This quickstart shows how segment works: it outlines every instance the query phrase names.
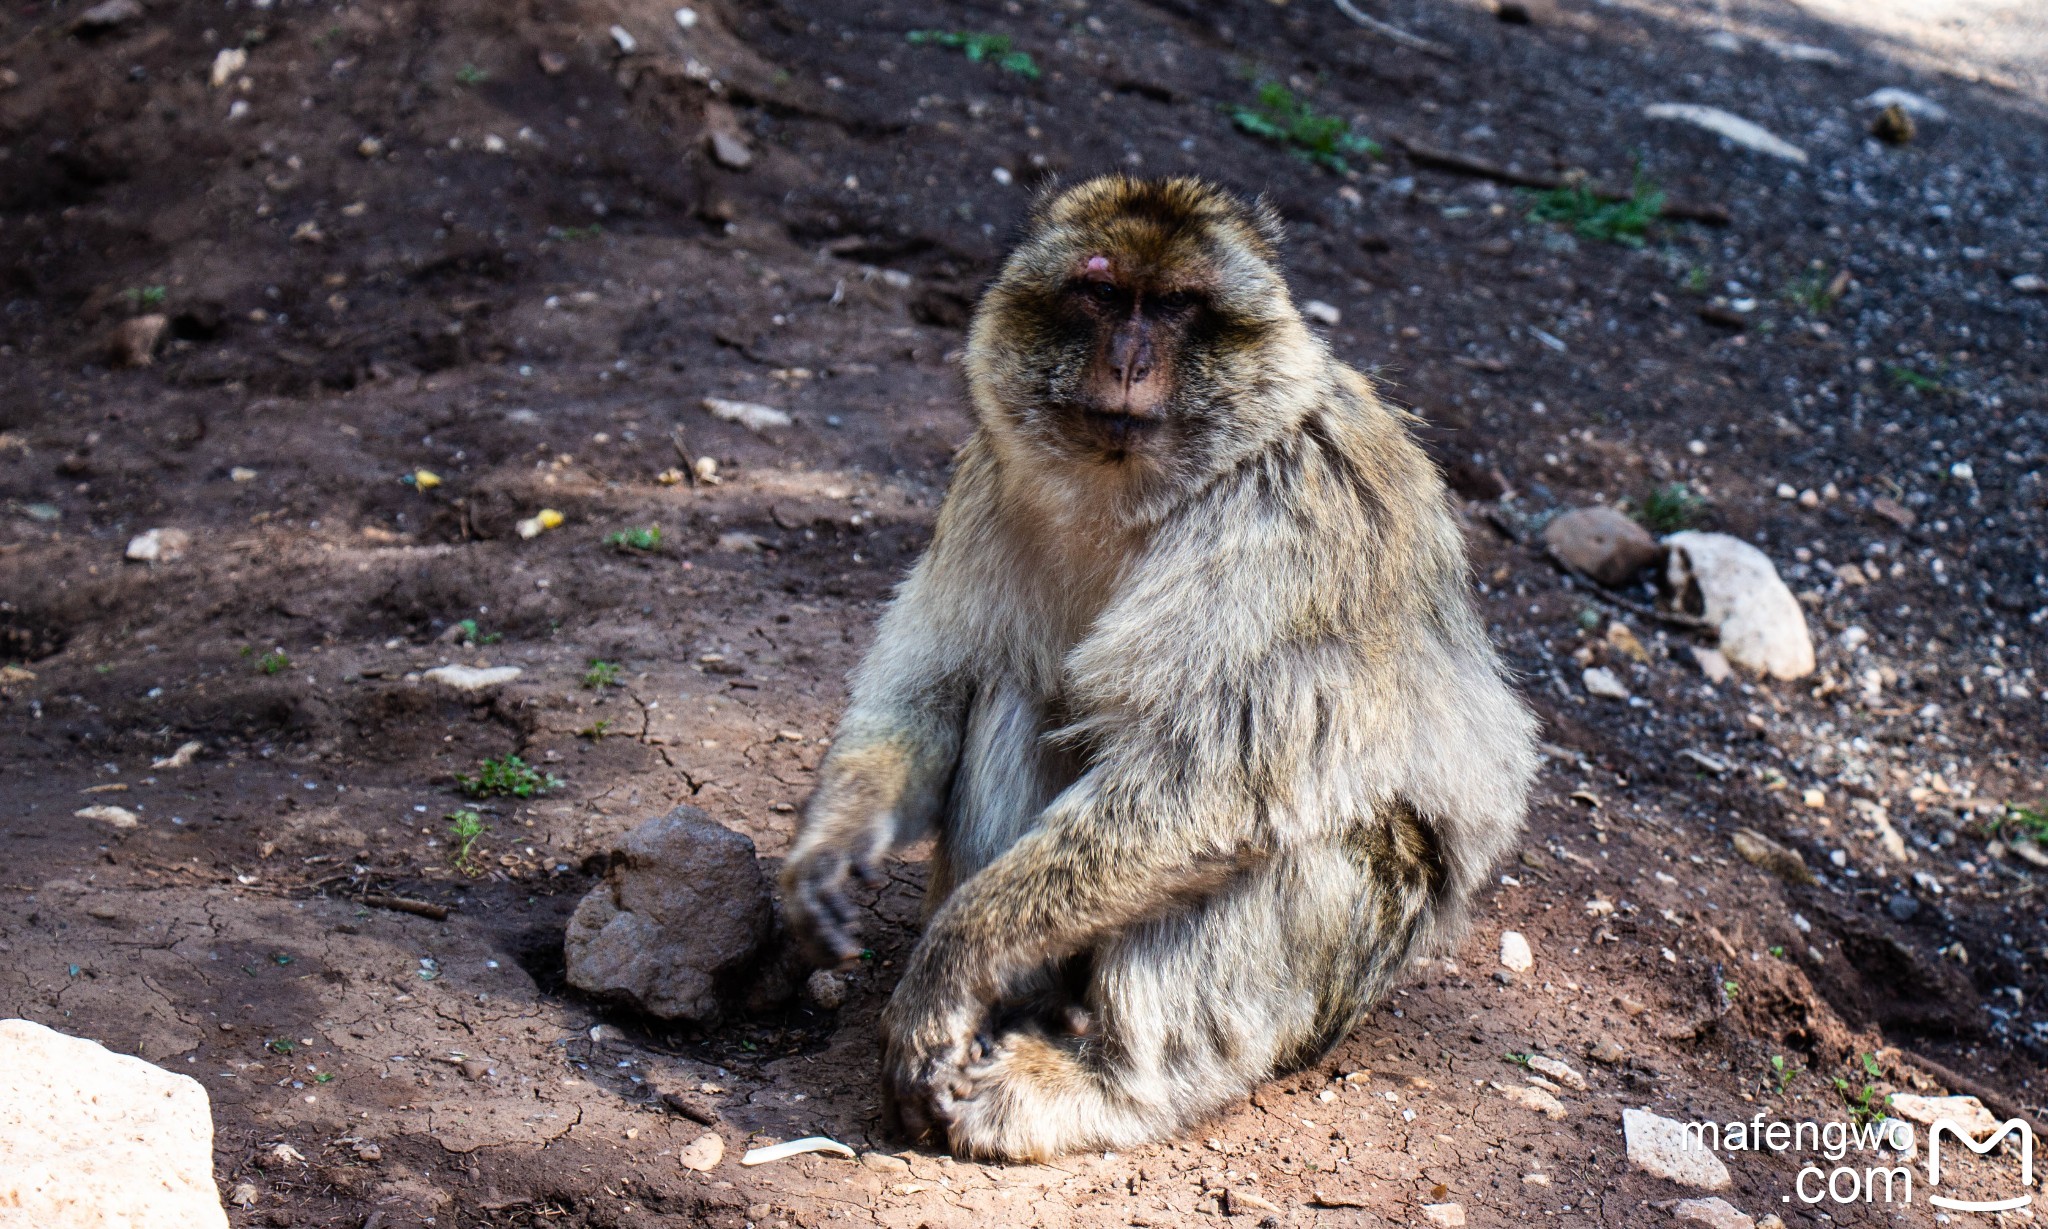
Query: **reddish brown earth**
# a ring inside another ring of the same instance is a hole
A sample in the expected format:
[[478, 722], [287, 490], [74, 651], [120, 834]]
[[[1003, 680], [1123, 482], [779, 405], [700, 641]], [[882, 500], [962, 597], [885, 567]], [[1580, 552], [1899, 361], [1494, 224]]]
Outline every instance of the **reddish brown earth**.
[[[2042, 64], [2001, 43], [2021, 19], [1967, 6], [1936, 38], [1823, 20], [1788, 4], [1558, 1], [1511, 25], [1482, 4], [1396, 0], [1370, 10], [1449, 47], [1444, 59], [1379, 40], [1321, 3], [702, 4], [687, 31], [658, 3], [151, 4], [112, 31], [74, 31], [83, 2], [12, 5], [0, 26], [0, 1014], [25, 1016], [196, 1076], [214, 1098], [219, 1183], [255, 1192], [237, 1225], [955, 1225], [1408, 1224], [1453, 1201], [1473, 1223], [1658, 1224], [1685, 1190], [1624, 1166], [1619, 1112], [1641, 1105], [1673, 1117], [1844, 1117], [1837, 1090], [1984, 1089], [2039, 1117], [2048, 1092], [2047, 876], [2003, 806], [2044, 798], [2046, 299], [2014, 290], [2014, 276], [2048, 271]], [[1275, 1082], [1186, 1141], [1042, 1166], [986, 1166], [903, 1149], [879, 1124], [874, 1019], [912, 935], [922, 856], [914, 850], [873, 898], [875, 954], [836, 1013], [806, 1006], [696, 1032], [607, 1011], [564, 988], [560, 935], [611, 836], [687, 800], [780, 857], [878, 606], [923, 543], [966, 422], [953, 363], [966, 311], [1038, 181], [1111, 169], [1200, 173], [1271, 194], [1289, 220], [1296, 294], [1340, 307], [1332, 344], [1416, 410], [1462, 501], [1482, 607], [1545, 725], [1548, 759], [1525, 844], [1453, 960], [1430, 963], [1318, 1068]], [[1705, 683], [1684, 631], [1559, 574], [1534, 531], [1564, 505], [1629, 501], [1676, 480], [1706, 497], [1696, 523], [1758, 541], [1804, 598], [1822, 669], [1799, 683]], [[1726, 207], [1729, 226], [1665, 222], [1640, 252], [1534, 221], [1510, 189], [1418, 163], [1393, 138], [1620, 187], [1635, 165], [1682, 201]], [[1227, 114], [1263, 77], [1389, 144], [1337, 175], [1234, 130]], [[1933, 1209], [1786, 1203], [1800, 1158], [1739, 1156], [1729, 1201], [1794, 1225], [1932, 1223]], [[461, 866], [449, 847], [456, 775], [510, 752], [562, 778], [547, 794], [478, 805], [490, 832]], [[1639, 114], [1656, 100], [1725, 105], [1808, 148], [1802, 169]], [[1900, 149], [1866, 141], [1861, 96], [1891, 84], [1939, 97], [1952, 114]], [[1044, 71], [1036, 81], [903, 36], [914, 27], [1006, 32]], [[1555, 1121], [1509, 1098], [1536, 1052], [1583, 1072]], [[1738, 826], [1797, 848], [1822, 882], [1793, 887], [1734, 855]], [[415, 677], [445, 662], [521, 666], [521, 678], [477, 703]], [[677, 1159], [705, 1131], [655, 1095], [687, 1091], [716, 1109], [725, 1160], [700, 1174]], [[825, 1133], [867, 1155], [738, 1166], [749, 1145]], [[115, 367], [109, 333], [153, 312], [168, 319], [149, 366]], [[705, 413], [706, 396], [770, 403], [796, 419], [764, 437]], [[159, 526], [192, 535], [181, 561], [123, 562], [130, 537]], [[1513, 977], [1496, 960], [1503, 929], [1529, 936], [1536, 966]], [[1589, 698], [1582, 666], [1614, 668], [1636, 701]], [[714, 127], [751, 147], [743, 172], [708, 155]], [[446, 905], [445, 921], [370, 906], [370, 894]], [[723, 481], [662, 483], [662, 472], [708, 455]], [[608, 533], [659, 524], [657, 551], [608, 548]], [[1762, 37], [1827, 47], [1839, 65], [1773, 54]], [[1990, 1157], [1955, 1170], [1996, 1192], [2011, 1166]], [[513, 525], [547, 507], [566, 523], [527, 541]], [[126, 831], [75, 813], [98, 804], [136, 813]], [[227, 47], [249, 58], [216, 89], [208, 70]], [[584, 684], [593, 659], [621, 666], [615, 687]], [[196, 740], [189, 767], [151, 767]]]

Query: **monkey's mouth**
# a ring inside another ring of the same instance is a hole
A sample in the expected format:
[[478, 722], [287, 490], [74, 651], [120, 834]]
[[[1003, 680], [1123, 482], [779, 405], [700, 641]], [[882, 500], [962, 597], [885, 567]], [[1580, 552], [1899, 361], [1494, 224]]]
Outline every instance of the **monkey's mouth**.
[[1137, 446], [1150, 439], [1165, 422], [1162, 417], [1151, 415], [1143, 415], [1117, 411], [1085, 408], [1080, 411], [1079, 420], [1089, 434], [1110, 450], [1118, 452]]

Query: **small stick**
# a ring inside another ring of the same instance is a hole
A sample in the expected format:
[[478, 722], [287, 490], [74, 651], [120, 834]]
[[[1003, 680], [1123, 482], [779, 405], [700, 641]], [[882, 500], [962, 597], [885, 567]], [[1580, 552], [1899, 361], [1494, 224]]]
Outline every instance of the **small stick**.
[[[1476, 157], [1440, 149], [1395, 135], [1391, 140], [1402, 148], [1413, 162], [1419, 165], [1521, 187], [1548, 191], [1564, 185], [1559, 177], [1516, 171]], [[1730, 225], [1731, 217], [1726, 207], [1716, 204], [1696, 204], [1667, 199], [1659, 210], [1661, 216], [1719, 226]], [[1599, 199], [1613, 201], [1629, 199], [1630, 194], [1596, 188], [1593, 193]]]
[[359, 898], [364, 905], [411, 914], [439, 921], [446, 920], [450, 912], [447, 906], [407, 898], [378, 894], [367, 894]]
[[1345, 16], [1360, 26], [1401, 46], [1454, 63], [1459, 61], [1457, 54], [1447, 46], [1414, 34], [1364, 13], [1349, 0], [1334, 0], [1337, 7]]

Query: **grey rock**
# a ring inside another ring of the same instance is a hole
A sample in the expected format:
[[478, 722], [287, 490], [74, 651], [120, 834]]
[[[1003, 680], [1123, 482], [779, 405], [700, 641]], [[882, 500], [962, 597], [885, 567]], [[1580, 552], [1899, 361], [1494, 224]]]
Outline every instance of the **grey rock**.
[[1559, 560], [1610, 588], [1625, 585], [1646, 569], [1662, 561], [1665, 551], [1642, 526], [1612, 508], [1596, 506], [1569, 510], [1550, 521], [1543, 531], [1545, 544]]
[[73, 30], [82, 34], [92, 34], [103, 33], [140, 20], [145, 16], [145, 12], [138, 0], [105, 0], [81, 13], [73, 24]]
[[622, 836], [613, 847], [605, 880], [585, 896], [570, 920], [564, 942], [568, 981], [577, 988], [664, 1018], [704, 1023], [718, 1020], [730, 1004], [755, 997], [746, 991], [777, 928], [769, 881], [758, 864], [752, 840], [710, 820], [701, 810], [685, 805]]
[[1910, 922], [1918, 913], [1920, 906], [1918, 901], [1910, 895], [1902, 892], [1892, 894], [1886, 901], [1886, 910], [1893, 919], [1901, 923]]

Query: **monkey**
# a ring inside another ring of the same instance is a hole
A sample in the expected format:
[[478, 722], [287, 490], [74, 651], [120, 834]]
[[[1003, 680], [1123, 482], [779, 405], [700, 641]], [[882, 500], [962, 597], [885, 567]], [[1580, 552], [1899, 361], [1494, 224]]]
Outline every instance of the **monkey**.
[[931, 540], [882, 615], [779, 877], [792, 930], [815, 962], [845, 966], [858, 957], [850, 881], [872, 882], [892, 847], [934, 837], [923, 929], [881, 1016], [884, 1099], [896, 1127], [963, 1157], [1042, 1160], [1077, 1151], [1127, 1148], [1179, 1134], [1272, 1077], [1313, 1065], [1346, 1037], [1414, 957], [1442, 950], [1460, 931], [1471, 898], [1518, 835], [1535, 766], [1533, 717], [1515, 693], [1471, 602], [1463, 538], [1441, 478], [1411, 433], [1416, 424], [1304, 325], [1279, 266], [1283, 229], [1274, 208], [1196, 179], [1105, 177], [1042, 193], [972, 318], [962, 366], [975, 429], [960, 450]]

